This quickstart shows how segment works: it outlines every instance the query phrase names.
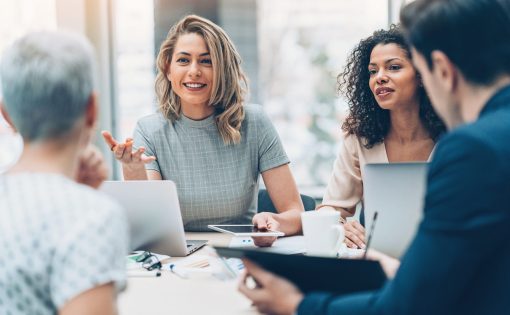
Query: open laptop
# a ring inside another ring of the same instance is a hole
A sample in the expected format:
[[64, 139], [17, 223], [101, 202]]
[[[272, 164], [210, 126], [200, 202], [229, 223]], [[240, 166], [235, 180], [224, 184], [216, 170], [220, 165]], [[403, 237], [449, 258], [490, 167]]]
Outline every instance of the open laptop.
[[378, 212], [370, 247], [395, 257], [400, 258], [414, 237], [422, 217], [428, 163], [391, 163], [389, 164], [366, 164], [364, 168], [363, 183], [364, 197], [365, 225], [367, 233], [370, 229], [375, 212]]
[[139, 249], [150, 250], [162, 254], [178, 257], [187, 256], [205, 245], [208, 241], [202, 240], [186, 241], [182, 218], [175, 184], [171, 181], [165, 180], [150, 181], [145, 180], [141, 181], [105, 181], [99, 189], [116, 200], [126, 209], [131, 231], [131, 249]]

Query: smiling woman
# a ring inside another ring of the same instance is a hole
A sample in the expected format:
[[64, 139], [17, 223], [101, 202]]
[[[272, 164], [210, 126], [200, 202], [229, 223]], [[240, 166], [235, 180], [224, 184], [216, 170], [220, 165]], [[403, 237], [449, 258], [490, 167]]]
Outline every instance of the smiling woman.
[[[160, 109], [172, 121], [179, 119], [182, 110], [187, 118], [202, 119], [216, 112], [219, 131], [225, 144], [236, 143], [240, 140], [239, 129], [244, 116], [243, 104], [247, 90], [247, 81], [241, 66], [241, 58], [227, 34], [218, 26], [208, 20], [195, 16], [188, 16], [176, 24], [169, 32], [166, 40], [162, 43], [157, 60], [158, 74], [156, 80], [156, 88]], [[185, 87], [183, 83], [205, 83], [205, 87], [192, 90], [191, 86]], [[188, 116], [185, 111], [193, 111], [192, 117]]]
[[[153, 180], [167, 179], [174, 181], [177, 186], [185, 228], [192, 231], [204, 231], [209, 224], [231, 224], [251, 222], [261, 228], [279, 230], [290, 236], [301, 231], [300, 216], [303, 206], [293, 178], [288, 165], [289, 161], [276, 131], [264, 112], [257, 106], [244, 105], [247, 87], [246, 79], [241, 67], [241, 59], [228, 35], [217, 25], [206, 19], [192, 15], [186, 17], [173, 26], [161, 46], [157, 61], [158, 72], [155, 85], [159, 104], [159, 112], [140, 119], [134, 131], [134, 138], [119, 143], [107, 132], [103, 133], [116, 158], [122, 162], [124, 179]], [[256, 213], [257, 206], [258, 184], [260, 173], [279, 213]], [[257, 238], [254, 243], [263, 246], [271, 245], [275, 238]]]
[[212, 61], [203, 37], [195, 33], [190, 33], [180, 36], [176, 44], [176, 52], [174, 53], [170, 67], [167, 72], [167, 78], [170, 82], [175, 93], [180, 96], [181, 102], [181, 108], [184, 115], [190, 118], [199, 120], [214, 113], [214, 107], [208, 104], [211, 96], [213, 77]]
[[[334, 169], [326, 190], [320, 209], [334, 209], [340, 211], [343, 218], [354, 215], [356, 206], [363, 198], [363, 184], [364, 166], [368, 163], [381, 163], [423, 161], [429, 160], [436, 142], [445, 130], [445, 125], [437, 116], [432, 107], [417, 72], [412, 64], [410, 50], [399, 27], [393, 26], [388, 30], [379, 30], [369, 37], [360, 41], [351, 54], [344, 72], [338, 76], [339, 90], [344, 93], [349, 102], [349, 114], [343, 124], [344, 137], [339, 155], [334, 165]], [[347, 246], [365, 248], [365, 231], [363, 226], [355, 220], [344, 224]]]

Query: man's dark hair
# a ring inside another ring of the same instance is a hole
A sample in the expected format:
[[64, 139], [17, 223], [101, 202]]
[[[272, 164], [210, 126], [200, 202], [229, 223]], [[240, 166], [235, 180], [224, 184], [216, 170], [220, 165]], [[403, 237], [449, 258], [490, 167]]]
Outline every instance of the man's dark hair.
[[400, 14], [400, 18], [410, 44], [426, 58], [429, 68], [433, 68], [431, 54], [435, 50], [439, 50], [446, 54], [462, 73], [466, 79], [472, 83], [482, 85], [489, 85], [504, 74], [510, 74], [510, 0], [417, 0], [404, 7]]

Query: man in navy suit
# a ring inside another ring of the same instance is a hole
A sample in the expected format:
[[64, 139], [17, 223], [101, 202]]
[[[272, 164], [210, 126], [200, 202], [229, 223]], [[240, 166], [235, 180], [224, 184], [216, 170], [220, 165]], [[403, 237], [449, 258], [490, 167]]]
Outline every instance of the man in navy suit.
[[[510, 187], [510, 0], [416, 0], [401, 11], [401, 19], [412, 47], [413, 59], [436, 110], [451, 130], [438, 144], [429, 170], [423, 220], [415, 238], [405, 254], [394, 278], [378, 291], [339, 296], [326, 293], [313, 293], [305, 296], [292, 284], [246, 260], [247, 271], [259, 284], [251, 290], [242, 282], [239, 288], [263, 312], [281, 314], [445, 314], [510, 314]], [[380, 261], [386, 270], [396, 268], [387, 264], [392, 261], [384, 258]]]

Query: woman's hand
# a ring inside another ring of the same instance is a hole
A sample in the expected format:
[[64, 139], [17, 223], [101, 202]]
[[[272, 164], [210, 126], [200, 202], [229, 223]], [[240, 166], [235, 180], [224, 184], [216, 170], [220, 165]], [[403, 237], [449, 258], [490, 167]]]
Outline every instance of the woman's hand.
[[102, 131], [103, 138], [110, 148], [114, 155], [116, 159], [122, 163], [124, 167], [135, 168], [144, 168], [144, 165], [153, 161], [157, 159], [153, 156], [147, 156], [143, 153], [145, 152], [145, 147], [140, 147], [136, 150], [133, 150], [133, 139], [129, 138], [124, 143], [120, 143], [114, 139], [110, 132], [106, 131]]
[[[294, 284], [263, 269], [256, 264], [248, 260], [242, 259], [245, 266], [245, 273], [240, 282], [238, 287], [239, 291], [252, 301], [254, 306], [262, 313], [267, 314], [291, 315], [296, 313], [298, 307], [303, 298], [303, 294]], [[247, 281], [250, 276], [255, 281], [254, 286]]]
[[76, 179], [77, 182], [97, 189], [108, 176], [108, 170], [105, 163], [103, 157], [98, 149], [94, 145], [89, 145], [83, 152], [81, 156], [80, 155], [78, 174], [77, 172]]
[[[253, 217], [252, 222], [255, 227], [260, 230], [266, 230], [277, 231], [281, 224], [272, 216], [275, 214], [268, 212], [262, 212], [258, 213]], [[261, 236], [263, 237], [252, 237], [256, 246], [261, 247], [269, 247], [276, 241], [277, 237], [275, 236], [265, 236], [267, 237]]]
[[365, 242], [365, 230], [363, 226], [357, 221], [351, 221], [344, 223], [345, 235], [345, 242], [348, 248], [359, 248], [363, 249], [366, 247]]

